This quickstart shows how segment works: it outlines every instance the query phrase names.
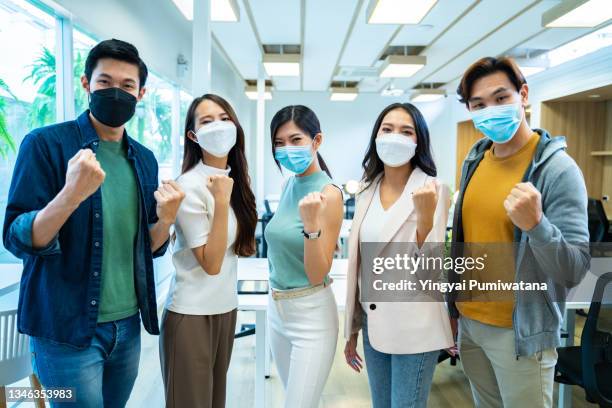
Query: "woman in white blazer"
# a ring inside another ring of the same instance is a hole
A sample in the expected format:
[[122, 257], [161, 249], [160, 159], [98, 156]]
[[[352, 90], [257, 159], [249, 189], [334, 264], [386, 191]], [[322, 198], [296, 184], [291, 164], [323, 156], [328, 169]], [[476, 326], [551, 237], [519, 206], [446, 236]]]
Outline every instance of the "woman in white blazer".
[[426, 242], [443, 243], [450, 202], [448, 187], [437, 182], [435, 165], [432, 158], [428, 128], [420, 111], [414, 105], [395, 103], [384, 109], [376, 121], [363, 163], [364, 173], [361, 191], [357, 197], [355, 214], [348, 243], [349, 251], [345, 328], [345, 355], [347, 363], [358, 373], [362, 368], [362, 360], [356, 350], [359, 331], [363, 330], [364, 354], [374, 408], [398, 407], [426, 407], [439, 350], [453, 347], [454, 343], [446, 307], [442, 301], [369, 302], [360, 298], [360, 287], [371, 281], [366, 274], [373, 274], [372, 268], [364, 267], [362, 244], [375, 242], [383, 244], [393, 242], [413, 245], [421, 249]]

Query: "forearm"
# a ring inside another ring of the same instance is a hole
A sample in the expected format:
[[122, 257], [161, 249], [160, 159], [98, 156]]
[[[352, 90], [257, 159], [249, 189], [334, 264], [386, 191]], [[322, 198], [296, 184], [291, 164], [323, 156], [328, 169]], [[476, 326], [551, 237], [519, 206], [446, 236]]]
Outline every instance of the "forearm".
[[326, 253], [328, 252], [320, 238], [313, 240], [304, 239], [304, 263], [305, 271], [310, 283], [313, 285], [321, 284], [331, 269], [332, 257], [333, 254]]
[[43, 209], [38, 212], [32, 224], [32, 246], [35, 248], [42, 248], [48, 245], [59, 232], [62, 227], [74, 211], [78, 208], [79, 204], [70, 199], [65, 190], [61, 190], [52, 201], [47, 204]]
[[169, 230], [172, 223], [165, 222], [160, 219], [154, 224], [149, 228], [149, 231], [151, 243], [151, 248], [152, 252], [156, 251], [163, 246], [165, 242], [169, 239]]
[[219, 274], [227, 247], [228, 235], [228, 226], [229, 204], [216, 204], [207, 244], [203, 247], [201, 264], [203, 268], [208, 274], [214, 275]]
[[[321, 236], [317, 239], [312, 240], [304, 238], [304, 263], [305, 271], [310, 283], [313, 285], [317, 285], [323, 282], [324, 278], [330, 272], [333, 255], [333, 249], [330, 254], [329, 247], [326, 242], [330, 237], [322, 235], [326, 232], [322, 231]], [[321, 231], [321, 227], [316, 224], [304, 224], [304, 231], [309, 232]]]
[[433, 227], [433, 215], [429, 216], [417, 216], [417, 243], [419, 248], [421, 248], [427, 237], [431, 231]]

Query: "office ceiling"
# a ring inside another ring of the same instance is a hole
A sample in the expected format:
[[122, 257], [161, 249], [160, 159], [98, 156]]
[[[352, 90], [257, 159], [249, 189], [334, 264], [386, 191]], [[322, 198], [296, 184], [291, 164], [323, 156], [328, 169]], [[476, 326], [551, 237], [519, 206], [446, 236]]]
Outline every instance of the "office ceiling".
[[[367, 0], [236, 0], [241, 12], [239, 22], [212, 22], [212, 32], [218, 46], [245, 80], [256, 78], [264, 44], [300, 44], [302, 52], [302, 68], [300, 77], [273, 77], [274, 89], [281, 91], [324, 91], [329, 89], [331, 81], [357, 81], [360, 92], [379, 92], [390, 84], [397, 88], [410, 89], [421, 83], [447, 83], [455, 81], [470, 63], [483, 56], [537, 52], [549, 50], [587, 33], [594, 29], [542, 28], [541, 15], [561, 0], [439, 0], [419, 25], [375, 25], [366, 23]], [[397, 79], [379, 78], [375, 70], [382, 62], [380, 58], [389, 46], [407, 46], [427, 58], [426, 66], [410, 78]]]

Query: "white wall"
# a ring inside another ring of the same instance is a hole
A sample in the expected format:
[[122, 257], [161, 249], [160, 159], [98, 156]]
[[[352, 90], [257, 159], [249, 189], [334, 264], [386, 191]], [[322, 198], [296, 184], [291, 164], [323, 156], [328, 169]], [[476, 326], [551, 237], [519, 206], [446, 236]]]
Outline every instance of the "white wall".
[[149, 0], [132, 0], [128, 1], [114, 0], [97, 1], [67, 0], [55, 0], [55, 2], [72, 14], [74, 24], [100, 39], [115, 38], [130, 42], [137, 47], [141, 56], [149, 68], [171, 81], [189, 89], [191, 81], [189, 73], [183, 78], [177, 78], [176, 62], [179, 54], [183, 54], [190, 61], [192, 45], [191, 36], [191, 23], [187, 21], [170, 1], [164, 2], [158, 2], [153, 6]]

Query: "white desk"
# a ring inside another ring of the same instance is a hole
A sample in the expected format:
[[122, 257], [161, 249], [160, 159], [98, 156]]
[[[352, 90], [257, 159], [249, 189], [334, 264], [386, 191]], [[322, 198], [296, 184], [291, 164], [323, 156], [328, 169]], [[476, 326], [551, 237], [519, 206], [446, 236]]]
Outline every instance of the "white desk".
[[[259, 408], [265, 407], [265, 379], [269, 376], [270, 364], [270, 354], [268, 342], [267, 323], [267, 315], [268, 295], [261, 294], [257, 295], [239, 295], [239, 310], [248, 311], [254, 311], [256, 316], [255, 345], [256, 353], [255, 386], [254, 407]], [[238, 258], [238, 280], [268, 280], [269, 276], [268, 262], [267, 258]], [[343, 312], [346, 295], [346, 281], [347, 259], [334, 259], [330, 275], [334, 281], [331, 287], [339, 310]]]

